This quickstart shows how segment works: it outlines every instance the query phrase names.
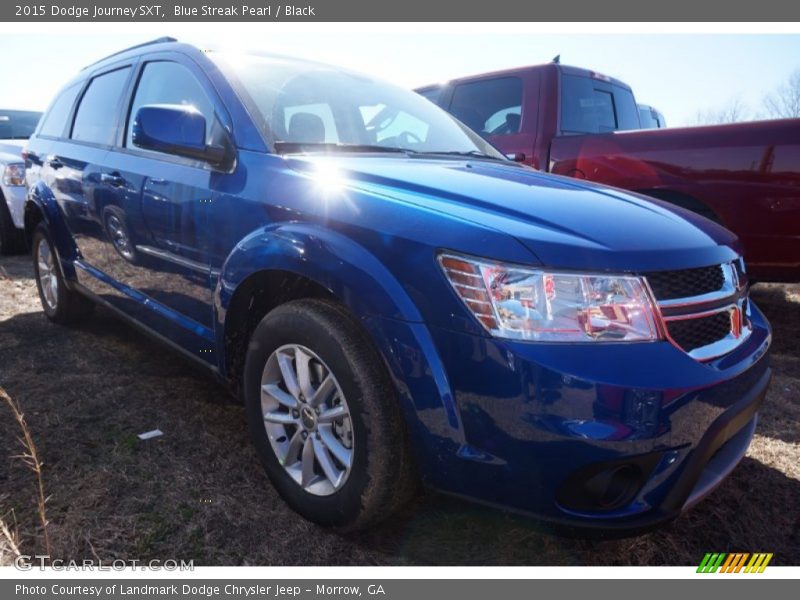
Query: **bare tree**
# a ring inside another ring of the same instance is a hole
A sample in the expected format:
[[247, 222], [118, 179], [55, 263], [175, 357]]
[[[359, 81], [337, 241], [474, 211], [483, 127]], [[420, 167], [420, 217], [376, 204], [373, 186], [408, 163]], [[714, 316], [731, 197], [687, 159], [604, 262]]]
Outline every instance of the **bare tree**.
[[800, 118], [800, 69], [796, 69], [789, 77], [786, 82], [781, 85], [773, 92], [764, 97], [764, 102], [765, 108], [768, 116], [773, 119], [790, 118]]
[[698, 111], [695, 120], [698, 125], [708, 125], [734, 123], [751, 120], [752, 118], [750, 110], [740, 97], [736, 97], [725, 105], [720, 107]]

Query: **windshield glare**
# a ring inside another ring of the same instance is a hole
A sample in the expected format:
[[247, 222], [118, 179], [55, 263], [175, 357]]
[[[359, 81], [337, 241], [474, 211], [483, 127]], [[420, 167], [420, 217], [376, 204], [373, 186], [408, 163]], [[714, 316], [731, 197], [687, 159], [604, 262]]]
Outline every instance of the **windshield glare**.
[[313, 151], [315, 145], [374, 146], [378, 152], [381, 148], [426, 153], [465, 153], [484, 154], [497, 158], [504, 157], [478, 135], [423, 97], [414, 92], [361, 75], [317, 64], [273, 58], [211, 54], [213, 60], [224, 64], [223, 70], [238, 84], [245, 101], [263, 117], [266, 136], [271, 142], [298, 145], [304, 151]]

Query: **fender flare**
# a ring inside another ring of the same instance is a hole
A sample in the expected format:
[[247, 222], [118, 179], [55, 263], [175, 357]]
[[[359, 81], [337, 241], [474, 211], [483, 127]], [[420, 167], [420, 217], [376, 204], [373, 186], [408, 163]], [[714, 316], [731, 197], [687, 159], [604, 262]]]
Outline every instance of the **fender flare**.
[[[219, 348], [225, 348], [226, 312], [240, 285], [259, 272], [280, 271], [303, 277], [326, 289], [356, 316], [375, 345], [397, 386], [402, 410], [412, 435], [420, 444], [418, 451], [430, 444], [451, 444], [453, 458], [464, 443], [464, 434], [457, 406], [439, 355], [429, 331], [412, 299], [394, 276], [368, 249], [340, 233], [317, 225], [302, 223], [281, 223], [254, 231], [237, 244], [223, 265], [216, 288], [214, 301], [217, 314], [217, 342]], [[418, 377], [406, 378], [399, 364], [403, 359], [401, 350], [414, 353], [420, 362]], [[419, 409], [432, 410], [429, 414], [439, 425], [431, 430], [431, 423], [423, 423], [419, 417]], [[423, 478], [435, 479], [435, 474], [423, 469]]]
[[79, 255], [77, 247], [67, 227], [54, 195], [48, 186], [41, 181], [29, 188], [24, 210], [25, 234], [28, 241], [32, 239], [33, 231], [30, 215], [33, 210], [38, 210], [48, 229], [60, 261], [65, 278], [68, 282], [75, 281], [76, 277], [73, 261], [78, 259]]
[[381, 316], [411, 322], [423, 322], [422, 316], [409, 295], [383, 263], [364, 247], [342, 234], [317, 225], [291, 222], [270, 225], [252, 232], [237, 244], [222, 266], [215, 294], [215, 302], [221, 322], [224, 326], [224, 315], [237, 288], [248, 277], [260, 271], [283, 271], [307, 278], [328, 290], [353, 312], [356, 317], [362, 319], [368, 316]]

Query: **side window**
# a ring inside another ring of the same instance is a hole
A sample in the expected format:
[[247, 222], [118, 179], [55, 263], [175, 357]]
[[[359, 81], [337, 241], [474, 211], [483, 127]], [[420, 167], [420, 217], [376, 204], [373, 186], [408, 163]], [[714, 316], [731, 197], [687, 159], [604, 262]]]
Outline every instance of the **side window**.
[[418, 90], [417, 93], [435, 104], [439, 102], [438, 101], [442, 91], [442, 86], [440, 85]]
[[73, 124], [71, 138], [75, 140], [106, 145], [113, 145], [117, 130], [116, 125], [125, 84], [129, 75], [130, 67], [126, 67], [93, 78], [80, 101]]
[[521, 79], [515, 77], [497, 78], [461, 84], [456, 86], [451, 103], [450, 112], [456, 117], [472, 129], [483, 135], [506, 135], [519, 133], [522, 114], [523, 88]]
[[597, 132], [609, 132], [617, 129], [617, 123], [615, 113], [614, 97], [610, 92], [599, 90], [593, 90], [592, 97], [592, 111], [596, 120]]
[[284, 128], [287, 134], [286, 140], [292, 142], [319, 143], [336, 143], [340, 141], [336, 126], [336, 122], [330, 105], [325, 103], [283, 106]]
[[619, 130], [631, 130], [640, 128], [639, 114], [633, 95], [628, 89], [615, 85], [601, 84], [588, 77], [563, 74], [561, 86], [561, 130], [566, 133], [604, 133]]
[[639, 114], [634, 97], [631, 90], [615, 85], [613, 87], [614, 102], [616, 110], [617, 126], [617, 130], [632, 130], [640, 128]]
[[64, 135], [68, 119], [77, 96], [81, 87], [78, 83], [63, 90], [51, 105], [43, 118], [39, 129], [38, 134], [43, 136], [60, 137]]
[[140, 77], [129, 114], [126, 137], [126, 147], [134, 147], [132, 140], [132, 126], [137, 111], [143, 106], [157, 104], [183, 105], [192, 106], [196, 109], [205, 117], [207, 129], [206, 134], [208, 143], [211, 140], [216, 121], [213, 102], [192, 72], [185, 66], [175, 62], [165, 61], [147, 62]]

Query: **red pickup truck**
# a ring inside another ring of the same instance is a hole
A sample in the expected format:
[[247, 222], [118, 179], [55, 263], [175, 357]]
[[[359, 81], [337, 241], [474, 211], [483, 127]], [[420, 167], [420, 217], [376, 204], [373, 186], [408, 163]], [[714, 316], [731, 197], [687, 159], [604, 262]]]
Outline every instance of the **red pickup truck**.
[[642, 130], [633, 90], [623, 82], [591, 71], [552, 63], [468, 77], [416, 90], [480, 133], [502, 151], [535, 168], [631, 190], [685, 207], [720, 223], [737, 234], [744, 243], [750, 278], [771, 281], [800, 281], [800, 119], [699, 127]]

